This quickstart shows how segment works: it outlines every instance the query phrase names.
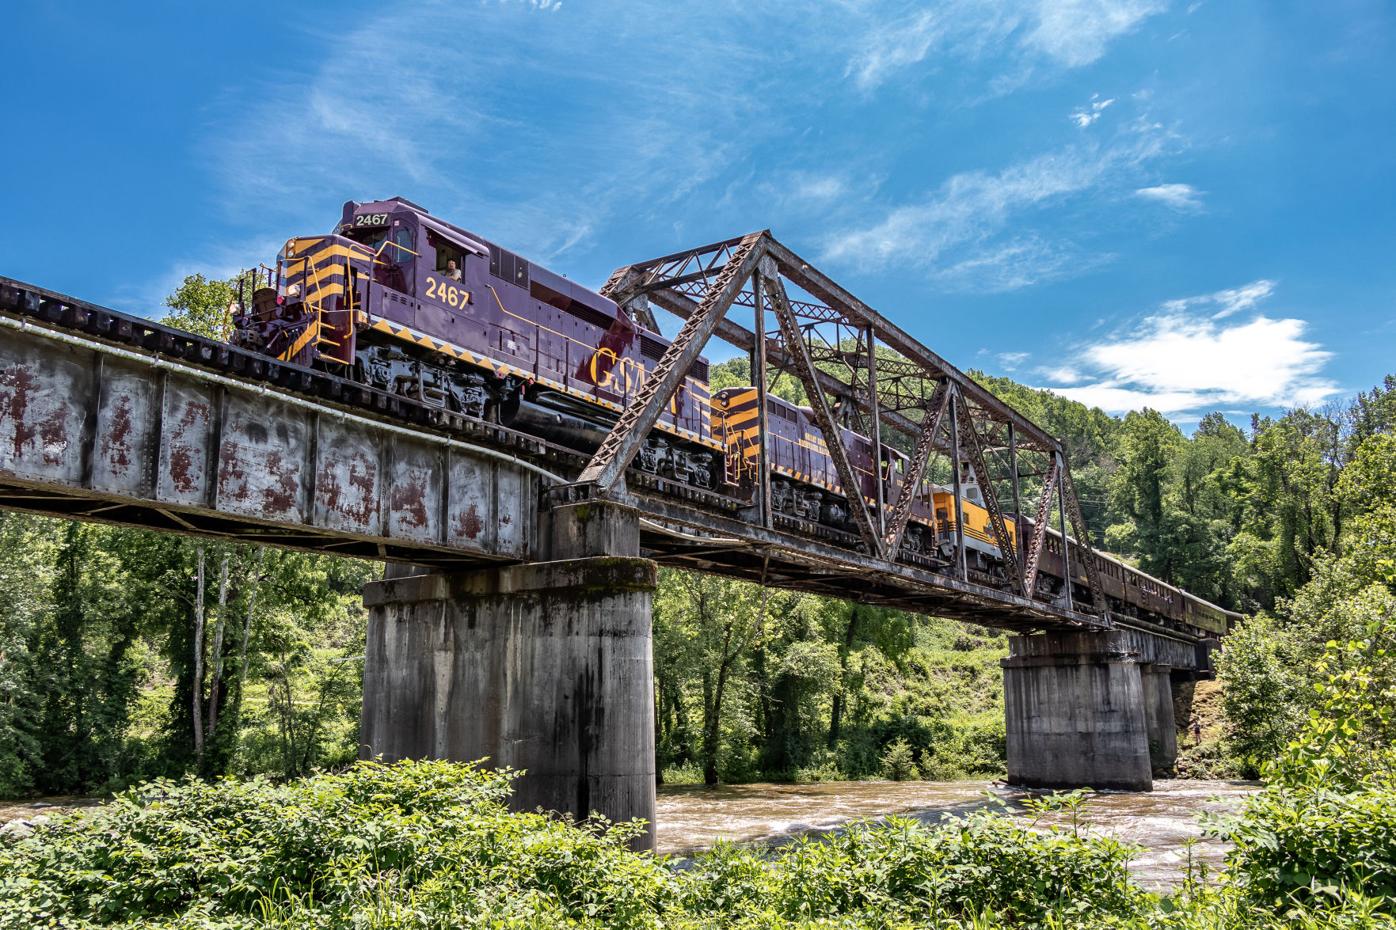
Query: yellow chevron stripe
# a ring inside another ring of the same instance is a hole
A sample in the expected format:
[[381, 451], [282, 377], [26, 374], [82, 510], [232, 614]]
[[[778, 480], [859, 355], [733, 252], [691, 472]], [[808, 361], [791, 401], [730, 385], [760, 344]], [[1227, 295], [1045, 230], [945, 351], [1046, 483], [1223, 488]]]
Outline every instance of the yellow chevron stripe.
[[283, 253], [289, 257], [295, 255], [313, 248], [325, 240], [325, 237], [294, 237], [287, 240], [286, 244], [283, 248]]
[[[311, 266], [320, 265], [327, 257], [354, 258], [352, 257], [367, 258], [372, 255], [367, 249], [355, 248], [341, 244], [332, 244], [308, 257], [308, 261]], [[301, 261], [303, 257], [298, 255], [294, 260]]]
[[284, 361], [288, 361], [293, 358], [303, 350], [318, 333], [320, 328], [318, 321], [313, 321], [289, 348], [282, 353], [278, 358]]
[[342, 296], [345, 292], [345, 287], [343, 283], [330, 283], [317, 286], [307, 292], [304, 299], [308, 302], [322, 300], [334, 296]]

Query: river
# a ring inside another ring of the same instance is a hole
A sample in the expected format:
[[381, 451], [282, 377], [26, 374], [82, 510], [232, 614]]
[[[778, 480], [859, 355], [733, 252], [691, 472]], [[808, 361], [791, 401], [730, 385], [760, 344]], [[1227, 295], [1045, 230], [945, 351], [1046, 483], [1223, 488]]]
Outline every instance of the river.
[[[659, 852], [680, 855], [707, 848], [719, 840], [777, 844], [805, 834], [828, 832], [853, 821], [901, 814], [929, 823], [1002, 803], [1010, 813], [1026, 814], [1019, 801], [1025, 794], [988, 781], [956, 782], [865, 782], [725, 785], [714, 788], [666, 786], [659, 790], [656, 817]], [[1102, 792], [1090, 796], [1080, 819], [1091, 829], [1144, 849], [1130, 864], [1135, 878], [1146, 887], [1164, 889], [1179, 883], [1188, 855], [1188, 840], [1197, 840], [1190, 855], [1215, 871], [1223, 862], [1227, 845], [1204, 835], [1198, 818], [1201, 813], [1233, 810], [1258, 786], [1247, 782], [1188, 780], [1158, 780], [1152, 793]]]

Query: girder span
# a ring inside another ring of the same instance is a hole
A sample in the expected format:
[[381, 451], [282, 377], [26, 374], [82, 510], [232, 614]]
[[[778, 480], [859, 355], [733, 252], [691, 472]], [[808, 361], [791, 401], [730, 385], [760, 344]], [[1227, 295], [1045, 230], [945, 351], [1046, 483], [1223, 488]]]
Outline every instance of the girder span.
[[[541, 522], [558, 494], [574, 501], [606, 500], [640, 515], [641, 553], [662, 563], [1020, 631], [1107, 628], [1107, 621], [1031, 591], [1013, 593], [1001, 579], [977, 570], [946, 572], [946, 562], [913, 557], [881, 537], [871, 547], [864, 536], [777, 513], [754, 518], [744, 500], [631, 469], [624, 488], [579, 481], [590, 463], [587, 454], [489, 423], [408, 401], [320, 371], [295, 366], [19, 282], [0, 278], [0, 446], [0, 507], [294, 548], [448, 568], [547, 559]], [[935, 383], [955, 386], [965, 458], [980, 478], [997, 451], [986, 437], [975, 450], [969, 425], [992, 431], [956, 379], [943, 377]], [[948, 387], [908, 420], [927, 459], [955, 443], [926, 419], [952, 408]], [[829, 400], [830, 417], [847, 416], [849, 391], [877, 389], [873, 381], [838, 382], [815, 362], [805, 374]], [[1116, 618], [1116, 623], [1187, 641], [1199, 635], [1134, 618]], [[773, 374], [786, 364], [789, 345], [768, 337]], [[1044, 518], [1022, 544], [1030, 554], [1047, 532]], [[757, 268], [762, 232], [740, 265]], [[892, 501], [882, 532], [899, 531]], [[726, 320], [708, 318], [713, 333]]]

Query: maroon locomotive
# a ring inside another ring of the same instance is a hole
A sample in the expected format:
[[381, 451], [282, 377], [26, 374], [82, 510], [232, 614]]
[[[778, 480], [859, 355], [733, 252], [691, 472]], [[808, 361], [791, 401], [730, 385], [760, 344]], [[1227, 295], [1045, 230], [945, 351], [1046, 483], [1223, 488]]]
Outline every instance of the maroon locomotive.
[[[637, 392], [669, 344], [656, 333], [647, 331], [611, 301], [482, 238], [439, 219], [404, 198], [346, 204], [335, 234], [291, 238], [278, 257], [275, 280], [255, 293], [249, 309], [237, 316], [235, 342], [292, 363], [326, 368], [356, 380], [436, 406], [541, 433], [567, 443], [591, 445]], [[695, 362], [636, 461], [641, 468], [702, 487], [713, 486], [721, 447], [711, 436], [707, 361]]]

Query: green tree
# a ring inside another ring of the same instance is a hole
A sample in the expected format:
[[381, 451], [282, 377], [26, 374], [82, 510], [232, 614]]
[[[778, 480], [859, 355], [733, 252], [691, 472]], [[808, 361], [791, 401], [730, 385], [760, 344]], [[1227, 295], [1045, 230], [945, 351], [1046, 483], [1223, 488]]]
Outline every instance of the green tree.
[[[161, 322], [200, 335], [212, 338], [227, 338], [231, 324], [231, 307], [239, 298], [238, 277], [227, 280], [210, 279], [201, 274], [194, 274], [186, 277], [174, 293], [166, 297], [165, 305], [171, 310], [162, 317]], [[244, 299], [250, 299], [250, 287], [246, 285]]]

